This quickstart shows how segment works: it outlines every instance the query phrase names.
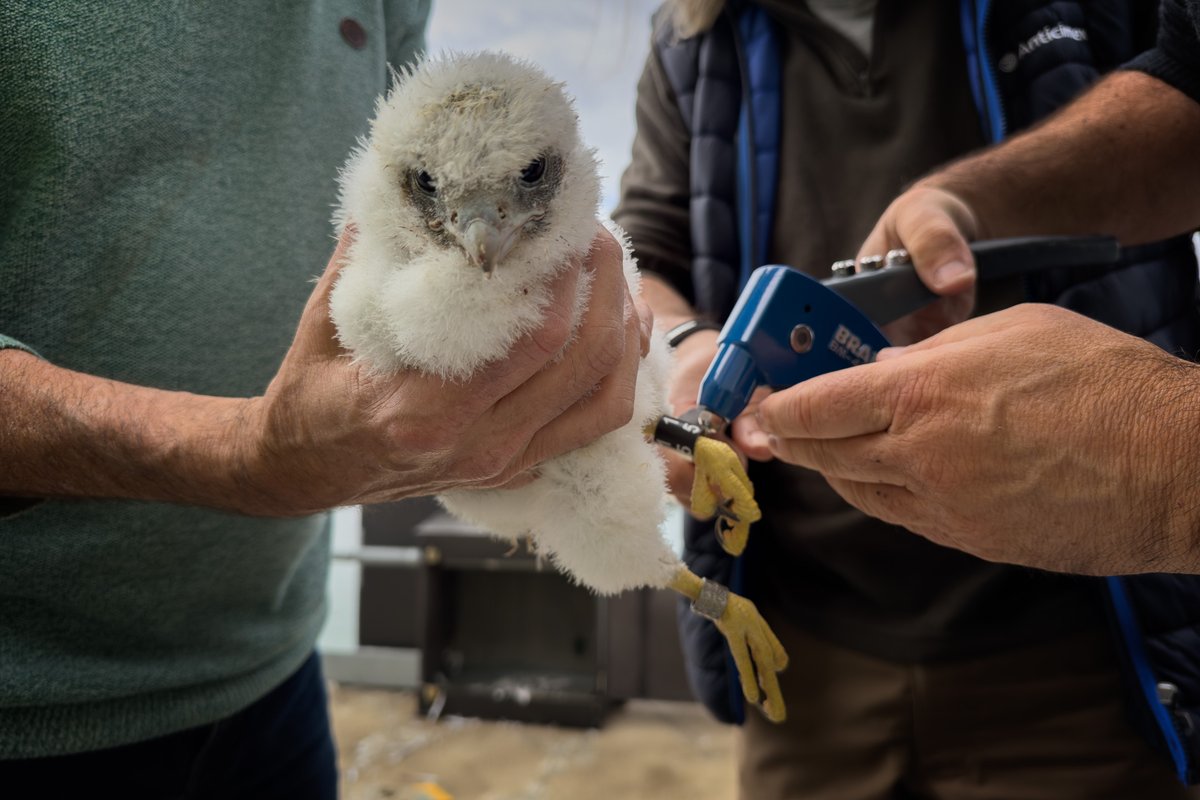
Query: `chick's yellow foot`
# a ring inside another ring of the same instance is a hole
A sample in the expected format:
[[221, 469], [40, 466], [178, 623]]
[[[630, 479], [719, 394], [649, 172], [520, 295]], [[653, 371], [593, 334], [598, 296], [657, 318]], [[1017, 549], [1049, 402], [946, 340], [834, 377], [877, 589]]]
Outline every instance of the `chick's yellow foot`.
[[691, 511], [700, 518], [716, 517], [717, 534], [724, 550], [733, 555], [740, 555], [746, 546], [750, 525], [761, 518], [761, 512], [753, 496], [753, 487], [739, 457], [728, 443], [701, 435], [696, 441], [693, 456], [695, 472], [691, 497]]
[[752, 602], [730, 592], [725, 613], [715, 623], [727, 640], [737, 667], [743, 693], [747, 701], [758, 705], [769, 720], [777, 723], [786, 720], [786, 708], [776, 674], [787, 667], [788, 656], [784, 648]]
[[777, 676], [788, 664], [788, 655], [780, 642], [751, 601], [731, 592], [720, 584], [700, 578], [685, 568], [677, 572], [670, 586], [692, 599], [692, 611], [711, 619], [726, 639], [737, 668], [743, 694], [748, 702], [759, 707], [770, 721], [778, 723], [786, 720], [786, 709]]

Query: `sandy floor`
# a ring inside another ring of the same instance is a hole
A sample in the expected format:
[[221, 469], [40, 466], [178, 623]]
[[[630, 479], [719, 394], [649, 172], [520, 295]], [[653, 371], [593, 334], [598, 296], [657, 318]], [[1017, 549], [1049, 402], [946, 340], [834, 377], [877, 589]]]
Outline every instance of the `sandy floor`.
[[416, 698], [409, 693], [334, 687], [331, 691], [335, 731], [339, 744], [344, 800], [593, 800], [652, 798], [656, 800], [729, 800], [734, 797], [733, 730], [713, 723], [697, 705], [644, 701], [631, 703], [614, 713], [601, 730], [582, 730], [457, 718], [432, 723], [416, 715]]

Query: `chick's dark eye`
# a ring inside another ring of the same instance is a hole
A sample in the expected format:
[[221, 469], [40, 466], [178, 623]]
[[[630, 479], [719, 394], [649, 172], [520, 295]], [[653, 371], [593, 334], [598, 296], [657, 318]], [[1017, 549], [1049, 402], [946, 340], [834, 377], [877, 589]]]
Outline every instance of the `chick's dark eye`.
[[521, 170], [520, 181], [527, 186], [532, 186], [538, 184], [542, 179], [544, 175], [546, 166], [546, 161], [545, 157], [539, 157], [531, 162]]
[[436, 193], [436, 185], [433, 179], [427, 172], [422, 170], [415, 175], [415, 183], [420, 190], [431, 195]]

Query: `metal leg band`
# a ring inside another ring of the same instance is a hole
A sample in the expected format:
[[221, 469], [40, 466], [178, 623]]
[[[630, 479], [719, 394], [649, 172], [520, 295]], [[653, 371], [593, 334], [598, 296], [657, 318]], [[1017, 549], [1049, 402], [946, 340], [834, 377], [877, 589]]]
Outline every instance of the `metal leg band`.
[[691, 606], [692, 611], [713, 621], [719, 620], [723, 616], [728, 603], [729, 591], [725, 586], [702, 578], [702, 584], [697, 597], [693, 602]]

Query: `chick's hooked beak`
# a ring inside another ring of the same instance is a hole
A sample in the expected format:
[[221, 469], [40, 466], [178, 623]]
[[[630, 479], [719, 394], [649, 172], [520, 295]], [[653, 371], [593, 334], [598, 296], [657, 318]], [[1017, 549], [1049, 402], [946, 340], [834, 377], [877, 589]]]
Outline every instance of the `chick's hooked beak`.
[[516, 243], [527, 218], [518, 218], [502, 212], [493, 204], [474, 204], [465, 206], [457, 213], [457, 221], [450, 226], [473, 264], [481, 269], [485, 275], [490, 276], [496, 265], [500, 263]]

